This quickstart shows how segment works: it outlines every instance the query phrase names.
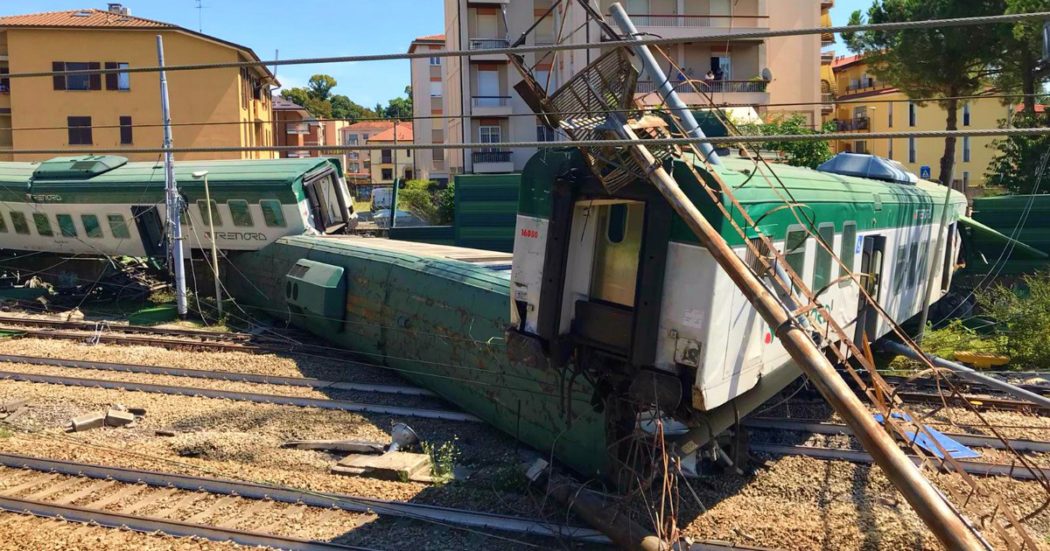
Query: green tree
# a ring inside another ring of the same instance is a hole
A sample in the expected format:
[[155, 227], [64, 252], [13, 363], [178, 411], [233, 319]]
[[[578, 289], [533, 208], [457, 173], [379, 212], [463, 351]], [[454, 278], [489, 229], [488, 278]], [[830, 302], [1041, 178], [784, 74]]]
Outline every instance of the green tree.
[[437, 214], [438, 218], [435, 223], [441, 225], [454, 223], [455, 205], [455, 185], [454, 181], [450, 181], [445, 189], [438, 192], [436, 201], [437, 205]]
[[337, 119], [345, 119], [351, 122], [356, 122], [363, 118], [371, 118], [376, 116], [374, 112], [352, 101], [346, 96], [337, 94], [332, 96], [330, 101], [332, 108], [332, 116]]
[[[1050, 149], [1050, 135], [1034, 135], [1032, 136], [1010, 136], [996, 141], [990, 146], [996, 149], [996, 153], [989, 167], [986, 176], [988, 183], [999, 184], [1015, 194], [1050, 193], [1050, 187], [1045, 178], [1041, 183], [1039, 178], [1043, 165], [1043, 158]], [[1022, 113], [1014, 118], [1013, 126], [1021, 128], [1050, 127], [1050, 118], [1045, 113], [1032, 115]], [[1040, 190], [1035, 189], [1036, 183], [1040, 183]]]
[[386, 110], [381, 103], [377, 103], [374, 109], [374, 111], [378, 117], [383, 118], [387, 118]]
[[314, 96], [311, 91], [305, 88], [293, 88], [282, 90], [281, 96], [299, 105], [307, 110], [310, 114], [316, 118], [328, 119], [332, 117], [333, 106], [330, 101], [320, 99]]
[[[789, 165], [811, 168], [815, 168], [832, 157], [832, 150], [830, 144], [826, 141], [813, 141], [797, 142], [793, 141], [779, 141], [765, 142], [758, 144], [757, 148], [775, 151], [783, 155]], [[773, 135], [815, 135], [821, 133], [810, 128], [805, 117], [797, 114], [790, 117], [777, 119], [762, 125], [748, 125], [740, 129], [743, 134]], [[834, 130], [833, 124], [829, 123], [823, 129], [824, 133]]]
[[[947, 98], [974, 95], [985, 90], [1003, 51], [1002, 31], [995, 25], [947, 27], [890, 31], [844, 33], [843, 37], [850, 49], [865, 56], [871, 71], [877, 78], [898, 88], [910, 98]], [[1006, 11], [1005, 0], [876, 0], [867, 12], [867, 21], [872, 24], [1000, 15]], [[957, 137], [947, 137], [940, 165], [940, 181], [948, 186], [954, 169]], [[957, 130], [960, 101], [956, 99], [943, 99], [937, 102], [947, 111], [946, 130]], [[852, 14], [850, 25], [864, 24], [865, 18], [859, 10]]]
[[398, 208], [409, 211], [418, 217], [432, 224], [438, 220], [438, 207], [435, 201], [434, 194], [431, 189], [431, 182], [424, 180], [411, 180], [406, 182], [403, 188], [398, 190]]
[[320, 74], [315, 74], [308, 80], [308, 88], [311, 97], [321, 101], [326, 101], [330, 99], [331, 91], [337, 84], [336, 79], [330, 75]]
[[413, 111], [412, 90], [411, 86], [406, 86], [405, 92], [406, 97], [400, 97], [389, 100], [388, 105], [384, 112], [386, 118], [406, 120], [413, 118]]
[[[1023, 100], [1024, 112], [1031, 117], [1035, 115], [1036, 95], [1041, 87], [1041, 80], [1039, 64], [1043, 46], [1043, 21], [1025, 21], [1010, 25], [1000, 25], [1003, 35], [1003, 53], [999, 67], [999, 73], [994, 79], [997, 89], [1008, 92], [1019, 92], [1024, 95]], [[1005, 0], [1007, 13], [1026, 13], [1050, 11], [1050, 0]]]

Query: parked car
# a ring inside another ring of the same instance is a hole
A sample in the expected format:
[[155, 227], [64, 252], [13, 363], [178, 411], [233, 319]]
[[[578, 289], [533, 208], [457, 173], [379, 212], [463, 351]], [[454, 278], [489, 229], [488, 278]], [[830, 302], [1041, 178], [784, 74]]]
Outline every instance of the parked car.
[[[398, 210], [396, 216], [396, 227], [410, 227], [429, 226], [427, 222], [408, 211]], [[386, 229], [390, 227], [390, 209], [381, 209], [373, 212], [373, 221], [379, 229]]]
[[371, 210], [375, 212], [382, 209], [390, 209], [392, 200], [392, 188], [385, 188], [376, 188], [372, 190], [371, 197]]

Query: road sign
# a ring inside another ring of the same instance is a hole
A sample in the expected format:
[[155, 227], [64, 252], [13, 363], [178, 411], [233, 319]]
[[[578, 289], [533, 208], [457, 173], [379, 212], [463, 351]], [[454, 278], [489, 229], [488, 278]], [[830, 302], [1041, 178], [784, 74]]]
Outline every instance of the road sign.
[[931, 179], [932, 175], [932, 171], [930, 166], [925, 166], [925, 165], [920, 168], [920, 178], [927, 180]]

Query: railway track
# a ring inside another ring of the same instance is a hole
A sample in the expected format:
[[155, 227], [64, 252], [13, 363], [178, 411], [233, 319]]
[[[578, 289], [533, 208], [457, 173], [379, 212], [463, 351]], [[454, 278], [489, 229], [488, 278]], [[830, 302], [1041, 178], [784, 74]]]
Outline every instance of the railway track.
[[168, 328], [149, 326], [140, 326], [112, 323], [105, 321], [69, 321], [32, 318], [17, 316], [0, 316], [0, 325], [8, 327], [28, 327], [80, 331], [96, 331], [100, 330], [118, 333], [172, 337], [197, 338], [203, 340], [222, 342], [245, 342], [255, 339], [253, 335], [245, 333], [208, 331], [182, 328]]
[[96, 343], [128, 345], [153, 346], [170, 349], [206, 350], [211, 351], [229, 351], [253, 353], [260, 352], [285, 351], [287, 346], [256, 344], [223, 340], [181, 338], [147, 335], [114, 333], [89, 329], [67, 330], [36, 328], [28, 328], [17, 325], [0, 324], [0, 331], [14, 333], [17, 338], [27, 337], [44, 339], [65, 340], [81, 342], [90, 341]]
[[[558, 538], [577, 542], [604, 545], [609, 543], [609, 539], [594, 529], [569, 526], [532, 519], [452, 508], [318, 492], [246, 482], [98, 465], [0, 453], [0, 509], [112, 526], [124, 526], [143, 533], [157, 531], [176, 536], [197, 536], [213, 540], [288, 549], [325, 550], [363, 548], [325, 541], [308, 540], [249, 528], [255, 525], [286, 527], [293, 522], [318, 526], [334, 523], [347, 532], [377, 517], [392, 517], [455, 527], [534, 537]], [[268, 517], [279, 522], [265, 522]]]

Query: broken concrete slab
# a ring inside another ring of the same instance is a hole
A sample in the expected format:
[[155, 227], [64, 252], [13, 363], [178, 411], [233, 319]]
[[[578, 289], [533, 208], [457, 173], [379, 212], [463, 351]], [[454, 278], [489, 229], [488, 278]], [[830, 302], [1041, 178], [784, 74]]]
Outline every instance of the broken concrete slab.
[[378, 456], [370, 455], [350, 455], [331, 469], [334, 474], [341, 474], [363, 476], [387, 480], [432, 482], [431, 471], [431, 460], [429, 455], [395, 451], [397, 452], [388, 452]]
[[29, 407], [23, 406], [8, 414], [2, 419], [7, 423], [12, 423], [16, 421], [23, 416], [29, 411]]
[[375, 442], [348, 440], [296, 440], [282, 443], [281, 448], [287, 448], [308, 450], [337, 451], [349, 452], [359, 454], [380, 454], [384, 452], [386, 444]]
[[128, 411], [119, 411], [121, 410], [110, 409], [105, 416], [105, 425], [113, 427], [118, 427], [128, 425], [135, 421], [135, 415]]
[[71, 420], [71, 430], [74, 432], [80, 432], [102, 427], [105, 423], [106, 415], [99, 413], [94, 413], [78, 417]]

